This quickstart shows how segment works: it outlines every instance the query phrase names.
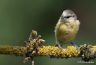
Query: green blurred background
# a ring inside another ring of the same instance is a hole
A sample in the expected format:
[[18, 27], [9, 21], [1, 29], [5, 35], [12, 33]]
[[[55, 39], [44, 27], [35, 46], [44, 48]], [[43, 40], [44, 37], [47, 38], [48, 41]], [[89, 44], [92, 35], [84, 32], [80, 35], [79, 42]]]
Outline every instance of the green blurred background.
[[[46, 42], [50, 43], [54, 43], [55, 42], [54, 33], [54, 29], [56, 22], [57, 24], [58, 19], [65, 8], [66, 9], [70, 9], [76, 12], [77, 15], [79, 20], [81, 21], [80, 30], [75, 41], [78, 45], [86, 43], [91, 44], [89, 43], [93, 44], [96, 43], [95, 41], [96, 41], [95, 37], [96, 33], [96, 1], [94, 0], [0, 0], [0, 45], [24, 45], [24, 41], [27, 40], [30, 33], [32, 29], [37, 30], [43, 37], [46, 41]], [[81, 65], [79, 64], [86, 65], [83, 63], [78, 63], [76, 62], [81, 60], [80, 58], [62, 59], [51, 59], [48, 57], [36, 57], [35, 60], [35, 65], [73, 65]], [[23, 57], [19, 57], [7, 55], [0, 55], [0, 65], [31, 65], [31, 62], [28, 63], [28, 62], [24, 64], [23, 61], [24, 58]], [[93, 64], [87, 64], [90, 65], [94, 65], [96, 64], [96, 61], [94, 61], [95, 63]]]

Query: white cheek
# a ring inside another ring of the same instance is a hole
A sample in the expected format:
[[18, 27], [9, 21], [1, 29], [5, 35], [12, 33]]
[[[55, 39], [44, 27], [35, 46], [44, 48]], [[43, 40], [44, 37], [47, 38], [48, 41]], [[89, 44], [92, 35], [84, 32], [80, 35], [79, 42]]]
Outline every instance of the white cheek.
[[75, 21], [75, 19], [74, 18], [70, 18], [66, 20], [71, 23]]

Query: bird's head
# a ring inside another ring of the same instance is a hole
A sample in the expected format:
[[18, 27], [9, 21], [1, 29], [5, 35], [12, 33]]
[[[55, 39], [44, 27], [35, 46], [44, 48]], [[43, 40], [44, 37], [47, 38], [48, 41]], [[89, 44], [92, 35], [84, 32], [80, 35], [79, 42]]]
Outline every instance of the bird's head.
[[63, 20], [64, 22], [67, 21], [65, 22], [77, 20], [77, 17], [75, 13], [71, 10], [64, 10], [60, 18], [62, 22]]

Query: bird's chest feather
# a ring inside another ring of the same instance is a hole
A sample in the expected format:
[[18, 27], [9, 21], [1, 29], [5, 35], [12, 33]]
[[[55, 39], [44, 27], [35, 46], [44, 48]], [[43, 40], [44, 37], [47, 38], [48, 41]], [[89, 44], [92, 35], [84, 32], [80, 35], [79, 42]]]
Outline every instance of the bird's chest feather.
[[72, 22], [71, 24], [70, 22], [68, 23], [59, 24], [58, 29], [57, 27], [57, 32], [56, 32], [58, 39], [63, 40], [69, 40], [73, 39], [76, 35], [76, 33], [77, 33], [79, 28], [79, 24], [75, 23]]
[[75, 29], [76, 29], [74, 24], [72, 23], [67, 23], [65, 24], [61, 24], [58, 29], [58, 34], [69, 35], [67, 34], [75, 33]]

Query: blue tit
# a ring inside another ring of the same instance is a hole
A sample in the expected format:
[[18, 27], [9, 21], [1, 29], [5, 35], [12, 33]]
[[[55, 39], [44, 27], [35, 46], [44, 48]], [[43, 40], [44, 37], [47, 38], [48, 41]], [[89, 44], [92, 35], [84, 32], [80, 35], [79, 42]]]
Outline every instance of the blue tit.
[[67, 43], [68, 44], [72, 43], [76, 36], [78, 32], [80, 24], [80, 22], [77, 18], [76, 14], [71, 10], [64, 10], [57, 23], [55, 27], [55, 35], [56, 43], [58, 46], [59, 47], [63, 47], [65, 44], [65, 47]]

